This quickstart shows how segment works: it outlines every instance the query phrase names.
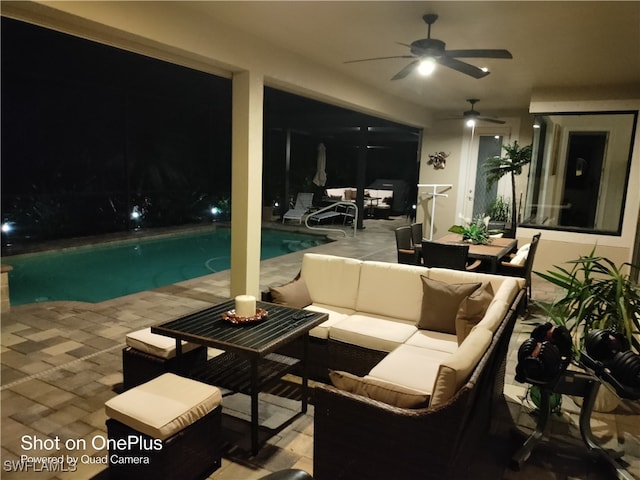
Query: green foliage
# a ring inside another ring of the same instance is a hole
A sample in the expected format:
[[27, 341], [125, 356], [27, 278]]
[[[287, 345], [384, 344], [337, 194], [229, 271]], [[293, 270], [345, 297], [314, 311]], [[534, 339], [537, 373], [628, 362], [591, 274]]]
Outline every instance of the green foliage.
[[506, 153], [506, 157], [492, 157], [486, 160], [484, 164], [487, 182], [487, 188], [489, 188], [498, 181], [505, 175], [509, 174], [513, 176], [520, 175], [524, 166], [530, 163], [532, 152], [532, 145], [521, 147], [515, 140], [512, 146], [508, 144], [503, 146]]
[[574, 340], [574, 348], [577, 354], [582, 349], [586, 334], [593, 329], [612, 329], [624, 335], [637, 353], [640, 351], [640, 343], [637, 336], [640, 331], [640, 289], [623, 270], [628, 263], [617, 266], [608, 258], [595, 256], [595, 246], [590, 254], [568, 262], [570, 268], [554, 266], [556, 270], [545, 273], [534, 272], [539, 276], [565, 290], [565, 296], [554, 303], [547, 311], [554, 324], [566, 326]]
[[448, 229], [453, 233], [461, 234], [464, 240], [470, 240], [474, 244], [488, 244], [490, 239], [489, 233], [485, 219], [481, 216], [479, 216], [466, 227], [462, 225], [454, 225]]
[[509, 144], [502, 146], [506, 153], [506, 157], [491, 157], [484, 162], [484, 166], [488, 189], [505, 175], [509, 174], [511, 177], [511, 229], [515, 235], [517, 224], [517, 211], [516, 188], [515, 177], [521, 174], [523, 167], [531, 162], [532, 150], [532, 144], [522, 147], [516, 141], [511, 146]]
[[487, 215], [490, 217], [491, 221], [500, 222], [506, 222], [509, 220], [511, 211], [511, 206], [508, 199], [501, 195], [498, 195], [493, 201], [490, 205], [488, 209]]

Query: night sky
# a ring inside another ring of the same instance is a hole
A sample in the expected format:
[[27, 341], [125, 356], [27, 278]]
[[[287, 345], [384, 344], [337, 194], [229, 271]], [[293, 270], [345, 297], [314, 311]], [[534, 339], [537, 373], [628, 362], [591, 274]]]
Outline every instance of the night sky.
[[[144, 210], [144, 227], [159, 227], [211, 221], [211, 206], [228, 204], [231, 193], [231, 80], [146, 57], [7, 18], [2, 18], [2, 145], [2, 221], [14, 223], [13, 244], [129, 230], [138, 226], [130, 217], [134, 205]], [[357, 125], [384, 125], [402, 136], [372, 138], [378, 146], [367, 153], [367, 185], [377, 178], [401, 178], [414, 185], [417, 179], [417, 130], [265, 87], [264, 204], [284, 203], [286, 130], [291, 129], [290, 195], [309, 189], [315, 169], [318, 142], [326, 143], [328, 186], [354, 186], [357, 173]]]

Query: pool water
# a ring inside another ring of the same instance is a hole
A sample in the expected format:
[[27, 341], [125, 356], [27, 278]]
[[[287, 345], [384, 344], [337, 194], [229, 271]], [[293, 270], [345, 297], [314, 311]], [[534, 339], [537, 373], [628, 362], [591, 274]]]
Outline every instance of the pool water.
[[[74, 249], [4, 258], [3, 262], [12, 266], [13, 270], [9, 273], [10, 295], [11, 305], [18, 305], [37, 302], [66, 300], [71, 301], [98, 302], [183, 281], [229, 269], [230, 265], [231, 233], [229, 228], [218, 228], [212, 231], [157, 238], [150, 238], [134, 242], [129, 241], [101, 246], [83, 247]], [[262, 230], [261, 256], [262, 260], [313, 247], [326, 242], [323, 237], [275, 230]]]

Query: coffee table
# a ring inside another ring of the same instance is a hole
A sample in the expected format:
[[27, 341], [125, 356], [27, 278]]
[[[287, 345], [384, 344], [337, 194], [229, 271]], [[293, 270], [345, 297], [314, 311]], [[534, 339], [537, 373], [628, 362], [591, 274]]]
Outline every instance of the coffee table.
[[[268, 311], [267, 319], [253, 323], [236, 325], [222, 318], [223, 314], [234, 308], [234, 301], [230, 300], [209, 308], [151, 327], [152, 333], [168, 336], [176, 339], [176, 354], [178, 358], [182, 355], [182, 340], [224, 350], [224, 354], [215, 357], [193, 372], [189, 372], [190, 377], [236, 392], [244, 393], [251, 396], [251, 450], [254, 455], [259, 451], [258, 397], [261, 390], [270, 384], [278, 380], [302, 361], [302, 389], [301, 412], [306, 413], [308, 404], [308, 375], [307, 371], [308, 339], [309, 330], [327, 320], [329, 314], [312, 312], [310, 316], [297, 320], [292, 317], [301, 310], [265, 302], [257, 302], [257, 307]], [[274, 353], [281, 347], [301, 337], [303, 341], [303, 355], [301, 360]]]

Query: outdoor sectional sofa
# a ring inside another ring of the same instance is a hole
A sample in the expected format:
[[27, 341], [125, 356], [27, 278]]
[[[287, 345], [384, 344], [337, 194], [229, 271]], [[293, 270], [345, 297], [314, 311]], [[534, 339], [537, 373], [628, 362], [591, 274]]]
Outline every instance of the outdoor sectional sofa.
[[318, 254], [304, 254], [300, 275], [288, 285], [270, 288], [273, 301], [328, 313], [330, 318], [310, 332], [310, 357], [313, 364], [312, 374], [330, 376], [334, 385], [319, 384], [315, 389], [314, 478], [321, 480], [455, 478], [463, 473], [481, 434], [487, 430], [494, 400], [502, 397], [506, 354], [518, 307], [524, 296], [524, 282], [517, 278], [436, 268], [361, 260]]

